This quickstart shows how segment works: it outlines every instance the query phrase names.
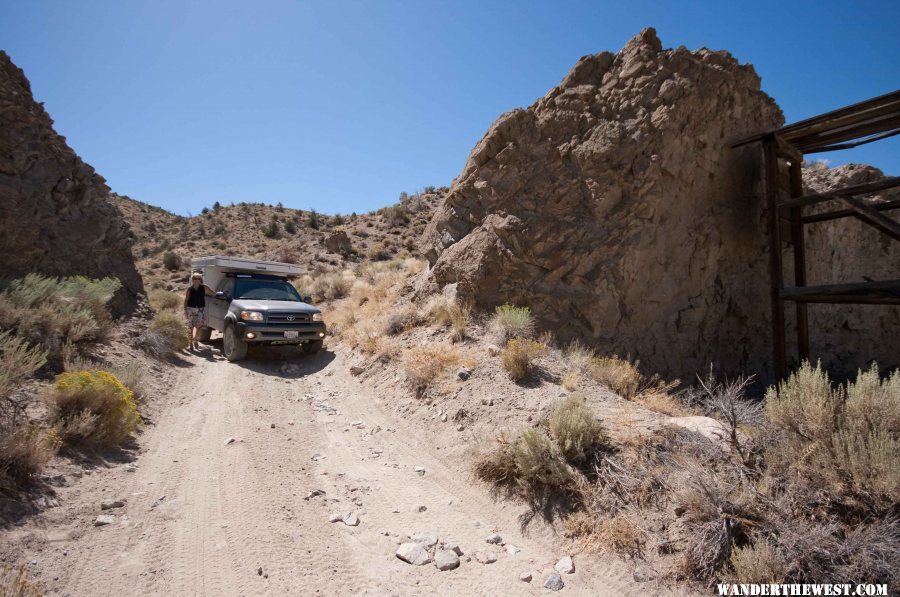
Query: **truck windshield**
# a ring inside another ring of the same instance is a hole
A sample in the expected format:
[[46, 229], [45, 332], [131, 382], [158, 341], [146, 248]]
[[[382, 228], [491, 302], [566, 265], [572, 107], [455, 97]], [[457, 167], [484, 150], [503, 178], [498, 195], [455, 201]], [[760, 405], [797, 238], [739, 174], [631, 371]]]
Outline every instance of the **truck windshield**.
[[301, 298], [295, 288], [287, 282], [276, 280], [252, 279], [237, 279], [235, 283], [234, 296], [235, 299], [254, 299], [267, 300], [294, 301], [301, 302]]

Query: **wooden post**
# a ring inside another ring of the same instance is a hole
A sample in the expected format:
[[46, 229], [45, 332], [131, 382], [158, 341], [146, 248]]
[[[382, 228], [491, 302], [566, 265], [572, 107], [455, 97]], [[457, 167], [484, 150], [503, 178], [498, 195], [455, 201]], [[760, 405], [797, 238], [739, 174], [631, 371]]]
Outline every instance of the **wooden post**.
[[779, 294], [783, 283], [782, 259], [780, 233], [780, 219], [778, 210], [779, 190], [780, 183], [779, 177], [777, 143], [774, 136], [769, 136], [763, 142], [764, 157], [766, 206], [769, 242], [770, 264], [770, 296], [772, 311], [773, 354], [773, 366], [777, 383], [786, 377], [786, 339], [784, 301]]
[[[802, 287], [807, 285], [806, 276], [805, 242], [802, 218], [802, 206], [790, 208], [791, 234], [793, 246], [795, 287]], [[798, 349], [800, 361], [810, 360], [810, 352], [807, 303], [796, 302]], [[802, 159], [792, 159], [790, 163], [790, 197], [798, 197], [803, 195], [801, 162]]]

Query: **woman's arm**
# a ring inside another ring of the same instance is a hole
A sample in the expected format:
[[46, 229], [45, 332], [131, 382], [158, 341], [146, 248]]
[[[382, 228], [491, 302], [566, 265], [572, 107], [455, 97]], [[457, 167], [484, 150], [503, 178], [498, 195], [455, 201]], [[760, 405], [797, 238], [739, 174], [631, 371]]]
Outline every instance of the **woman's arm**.
[[188, 308], [189, 299], [190, 295], [190, 290], [189, 288], [185, 290], [184, 303], [184, 309], [187, 310]]

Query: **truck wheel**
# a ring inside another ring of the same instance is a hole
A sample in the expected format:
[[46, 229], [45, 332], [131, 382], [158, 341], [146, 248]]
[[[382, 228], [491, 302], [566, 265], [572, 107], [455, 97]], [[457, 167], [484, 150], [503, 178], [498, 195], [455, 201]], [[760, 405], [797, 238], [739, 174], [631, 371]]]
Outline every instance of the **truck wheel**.
[[248, 346], [246, 342], [239, 338], [236, 332], [234, 325], [228, 325], [225, 330], [223, 342], [223, 351], [226, 359], [232, 362], [242, 360], [246, 355]]
[[305, 354], [310, 355], [317, 353], [323, 346], [323, 340], [315, 340], [317, 341], [312, 341], [302, 344], [302, 349]]
[[207, 342], [211, 339], [212, 327], [202, 327], [198, 333], [198, 340], [202, 342]]

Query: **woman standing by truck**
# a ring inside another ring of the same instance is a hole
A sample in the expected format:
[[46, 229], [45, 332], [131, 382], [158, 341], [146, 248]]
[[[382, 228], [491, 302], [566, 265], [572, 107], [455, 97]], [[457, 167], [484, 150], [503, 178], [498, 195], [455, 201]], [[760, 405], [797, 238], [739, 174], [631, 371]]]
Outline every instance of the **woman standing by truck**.
[[191, 349], [195, 350], [199, 350], [199, 345], [198, 336], [202, 328], [206, 327], [207, 323], [206, 308], [206, 293], [212, 295], [213, 291], [203, 283], [202, 273], [198, 272], [194, 272], [191, 277], [191, 284], [186, 290], [184, 302], [185, 317], [191, 329]]

